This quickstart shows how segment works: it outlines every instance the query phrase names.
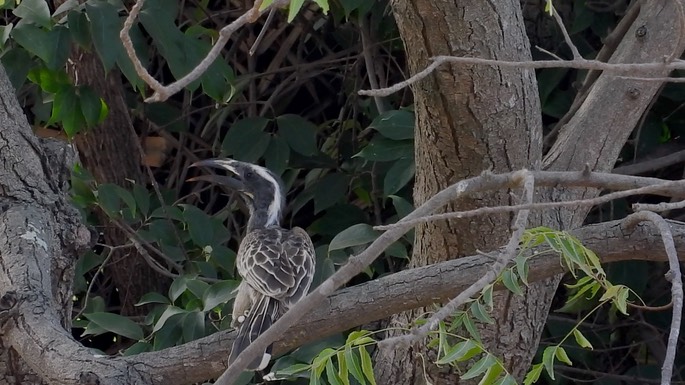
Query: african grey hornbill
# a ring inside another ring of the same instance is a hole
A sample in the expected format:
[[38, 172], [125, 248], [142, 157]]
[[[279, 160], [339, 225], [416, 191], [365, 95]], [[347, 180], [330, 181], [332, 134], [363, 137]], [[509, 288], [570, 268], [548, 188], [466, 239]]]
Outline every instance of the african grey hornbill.
[[[203, 175], [191, 179], [208, 181], [226, 186], [240, 193], [250, 212], [246, 234], [239, 247], [236, 264], [242, 280], [234, 302], [232, 326], [238, 328], [238, 334], [233, 344], [229, 358], [229, 364], [251, 343], [268, 328], [295, 303], [307, 294], [313, 278], [315, 263], [315, 252], [311, 239], [303, 229], [296, 227], [290, 230], [280, 227], [280, 218], [285, 205], [285, 199], [282, 185], [279, 178], [265, 167], [229, 159], [211, 159], [194, 163], [193, 166], [205, 166], [227, 171], [229, 175]], [[272, 346], [268, 346], [262, 357], [258, 357], [248, 366], [248, 370], [263, 370], [270, 361]]]

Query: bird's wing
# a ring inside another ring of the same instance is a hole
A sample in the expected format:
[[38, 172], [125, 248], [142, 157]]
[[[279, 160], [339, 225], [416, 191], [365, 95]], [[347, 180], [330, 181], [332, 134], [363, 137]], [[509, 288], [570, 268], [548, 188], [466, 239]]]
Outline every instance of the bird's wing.
[[238, 269], [241, 276], [256, 290], [262, 294], [282, 301], [288, 306], [303, 297], [308, 291], [314, 273], [314, 249], [310, 239], [304, 230], [298, 228], [291, 230], [279, 228], [268, 228], [253, 231], [246, 235], [241, 243], [237, 258]]

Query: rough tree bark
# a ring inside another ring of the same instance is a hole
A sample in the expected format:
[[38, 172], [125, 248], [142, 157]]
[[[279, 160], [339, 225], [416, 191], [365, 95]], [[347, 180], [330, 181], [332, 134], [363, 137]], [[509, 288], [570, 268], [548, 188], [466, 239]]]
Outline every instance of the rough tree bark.
[[[413, 86], [416, 106], [416, 152], [417, 170], [414, 197], [417, 205], [426, 200], [429, 196], [459, 179], [492, 169], [496, 171], [529, 167], [556, 170], [579, 170], [588, 165], [592, 170], [605, 171], [611, 169], [625, 141], [661, 85], [657, 82], [644, 82], [622, 79], [610, 74], [600, 76], [582, 105], [562, 130], [552, 149], [542, 163], [540, 111], [535, 78], [531, 71], [467, 66], [442, 66], [433, 75]], [[518, 1], [485, 1], [457, 2], [446, 0], [393, 0], [393, 10], [406, 50], [411, 74], [426, 68], [431, 56], [444, 55], [467, 56], [506, 60], [530, 60], [531, 56]], [[490, 351], [502, 357], [511, 373], [520, 379], [530, 365], [559, 277], [530, 285], [524, 298], [502, 292], [496, 296], [496, 325], [483, 331], [483, 337]], [[494, 250], [509, 236], [509, 217], [500, 216], [470, 221], [452, 221], [418, 227], [412, 266], [419, 266], [469, 254], [476, 250]], [[660, 2], [643, 10], [611, 57], [611, 62], [644, 62], [682, 53], [682, 32], [675, 2]], [[408, 350], [382, 350], [378, 352], [376, 366], [378, 377], [385, 384], [448, 384], [460, 383], [455, 374], [428, 364], [418, 355], [425, 353], [419, 346]], [[558, 229], [574, 228], [581, 225], [588, 212], [584, 209], [550, 211], [530, 220], [530, 226], [543, 224]], [[567, 190], [556, 189], [540, 192], [536, 200], [567, 200], [596, 195], [598, 191], [581, 189]], [[508, 197], [501, 193], [464, 203], [468, 206], [505, 203]], [[392, 322], [403, 324], [416, 318], [418, 311], [394, 316]], [[634, 33], [638, 27], [649, 29], [647, 35]]]

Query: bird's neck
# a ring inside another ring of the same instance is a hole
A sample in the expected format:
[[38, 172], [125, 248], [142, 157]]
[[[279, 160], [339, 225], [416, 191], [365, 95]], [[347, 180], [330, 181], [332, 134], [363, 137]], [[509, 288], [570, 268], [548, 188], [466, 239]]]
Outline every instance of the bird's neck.
[[250, 208], [250, 217], [248, 221], [247, 228], [248, 231], [276, 226], [280, 226], [280, 216], [284, 205], [282, 196], [279, 195], [274, 197], [257, 197]]
[[259, 229], [270, 227], [279, 226], [280, 222], [278, 217], [275, 218], [275, 220], [270, 216], [268, 211], [262, 209], [260, 210], [255, 210], [252, 212], [248, 221], [247, 228], [248, 232]]

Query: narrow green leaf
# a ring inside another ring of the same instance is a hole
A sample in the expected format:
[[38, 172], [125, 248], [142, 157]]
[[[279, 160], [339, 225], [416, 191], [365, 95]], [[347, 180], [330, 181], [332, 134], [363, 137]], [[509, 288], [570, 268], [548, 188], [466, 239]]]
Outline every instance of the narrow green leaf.
[[348, 366], [350, 372], [357, 381], [361, 384], [365, 384], [364, 376], [362, 372], [362, 369], [360, 365], [359, 360], [352, 350], [351, 345], [347, 344], [346, 343], [344, 352], [345, 360]]
[[559, 346], [555, 351], [555, 356], [558, 360], [571, 366], [573, 365], [565, 350], [562, 346]]
[[439, 365], [451, 363], [455, 361], [461, 362], [466, 360], [482, 351], [478, 345], [473, 341], [469, 339], [458, 343], [453, 346], [447, 351], [443, 357], [436, 362]]
[[504, 370], [500, 363], [495, 360], [495, 363], [491, 366], [487, 370], [478, 385], [493, 385], [497, 379]]
[[469, 314], [465, 314], [463, 318], [463, 323], [469, 334], [477, 341], [481, 341], [481, 338], [479, 332], [472, 319], [467, 315]]
[[543, 356], [542, 363], [547, 373], [552, 380], [556, 379], [555, 378], [554, 371], [554, 360], [558, 346], [548, 346], [543, 352]]
[[502, 274], [502, 281], [506, 288], [510, 291], [516, 295], [524, 295], [518, 283], [518, 278], [514, 272], [510, 269], [505, 269]]
[[343, 385], [350, 385], [349, 374], [347, 363], [343, 349], [337, 352], [338, 368], [338, 376], [340, 380]]
[[496, 358], [487, 352], [482, 358], [478, 361], [465, 373], [459, 379], [465, 380], [475, 378], [486, 372], [488, 370], [494, 365], [497, 364]]
[[345, 249], [343, 248], [367, 244], [375, 240], [380, 234], [369, 225], [364, 223], [354, 225], [344, 230], [334, 237], [331, 241], [328, 249], [329, 253], [334, 250]]
[[337, 371], [334, 366], [332, 360], [328, 360], [326, 363], [326, 371], [325, 369], [327, 379], [329, 384], [332, 385], [343, 385], [342, 381], [341, 380], [338, 375]]
[[140, 340], [144, 338], [144, 334], [141, 327], [128, 318], [117, 314], [102, 312], [96, 312], [94, 313], [84, 314], [84, 316], [102, 328], [113, 333], [135, 340]]
[[584, 348], [593, 349], [592, 345], [586, 337], [576, 328], [573, 331], [573, 333], [574, 337], [578, 345]]
[[371, 358], [365, 347], [358, 347], [361, 359], [362, 370], [369, 383], [372, 385], [376, 385], [375, 377]]
[[169, 291], [169, 297], [172, 301], [176, 301], [183, 293], [187, 288], [187, 279], [184, 275], [179, 277], [175, 278], [170, 286]]
[[543, 363], [539, 363], [534, 365], [533, 366], [529, 372], [525, 376], [523, 384], [526, 385], [531, 385], [535, 383], [539, 378], [541, 374], [543, 369]]
[[470, 312], [480, 321], [484, 323], [490, 324], [494, 324], [494, 319], [490, 316], [485, 308], [480, 301], [476, 300], [471, 303], [470, 308]]
[[85, 125], [85, 119], [81, 111], [78, 97], [73, 87], [65, 87], [55, 94], [49, 124], [57, 123], [57, 122], [61, 123], [62, 127], [69, 138], [71, 138], [79, 132]]
[[288, 18], [288, 23], [292, 22], [297, 14], [298, 14], [304, 3], [304, 0], [292, 0], [290, 3], [289, 7]]
[[130, 356], [142, 353], [151, 351], [152, 349], [152, 345], [148, 342], [143, 341], [139, 341], [132, 345], [124, 351], [122, 355], [126, 357], [126, 356]]
[[514, 377], [509, 374], [506, 374], [503, 378], [496, 383], [496, 385], [517, 385], [517, 383]]

